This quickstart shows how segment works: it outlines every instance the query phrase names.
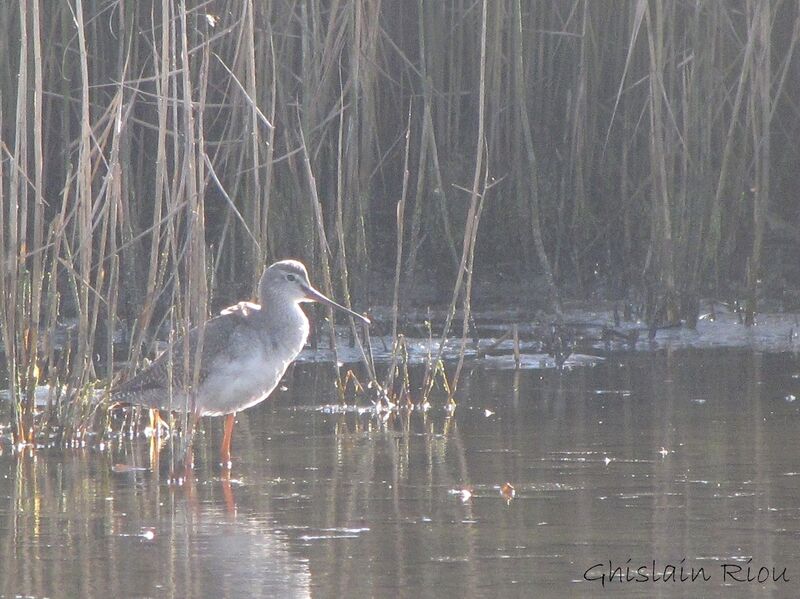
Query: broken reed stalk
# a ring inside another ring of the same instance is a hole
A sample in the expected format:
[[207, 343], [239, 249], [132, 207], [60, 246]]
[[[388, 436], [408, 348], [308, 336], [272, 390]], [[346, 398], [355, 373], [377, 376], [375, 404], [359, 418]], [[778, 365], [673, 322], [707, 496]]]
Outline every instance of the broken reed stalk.
[[392, 317], [391, 333], [392, 347], [390, 361], [385, 382], [383, 386], [387, 393], [393, 394], [393, 389], [399, 355], [401, 348], [401, 340], [398, 334], [398, 328], [401, 274], [402, 270], [405, 210], [408, 188], [409, 170], [408, 166], [410, 145], [412, 112], [411, 107], [411, 102], [409, 102], [407, 128], [406, 126], [402, 191], [396, 207], [396, 249], [392, 306], [391, 319]]
[[[422, 131], [420, 137], [417, 170], [417, 181], [413, 207], [409, 229], [409, 248], [406, 266], [406, 279], [408, 286], [412, 286], [421, 231], [425, 189], [425, 177], [428, 166], [427, 156], [428, 146], [428, 132], [430, 124], [429, 119], [422, 118]], [[430, 90], [426, 67], [427, 63], [425, 25], [423, 20], [424, 6], [423, 0], [418, 0], [417, 10], [418, 14], [419, 73], [420, 81], [423, 90], [424, 114], [430, 100]]]
[[77, 236], [73, 236], [71, 241], [77, 248], [78, 267], [74, 274], [74, 286], [77, 290], [77, 299], [78, 323], [76, 359], [81, 361], [76, 365], [75, 373], [79, 376], [71, 376], [70, 386], [75, 389], [80, 389], [93, 372], [92, 343], [89, 337], [89, 297], [91, 284], [93, 226], [92, 219], [93, 198], [92, 187], [92, 128], [90, 110], [89, 61], [84, 22], [84, 12], [82, 0], [76, 0], [74, 15], [78, 37], [78, 51], [80, 71], [80, 131], [76, 186], [77, 218], [76, 228]]
[[[32, 248], [42, 248], [44, 239], [44, 158], [42, 120], [43, 83], [42, 79], [43, 75], [40, 11], [38, 2], [34, 1], [31, 8], [34, 79], [33, 116], [33, 140], [34, 170], [32, 195], [34, 204], [33, 239]], [[32, 429], [34, 404], [32, 400], [36, 385], [44, 373], [39, 372], [37, 356], [40, 342], [39, 335], [44, 285], [44, 265], [47, 255], [43, 252], [32, 259], [31, 267], [30, 314], [27, 367], [26, 411], [31, 410], [27, 416], [30, 433], [27, 442], [33, 442], [35, 434]], [[20, 165], [24, 160], [24, 156], [20, 156]]]
[[770, 3], [756, 3], [751, 6], [755, 49], [753, 74], [750, 89], [751, 136], [754, 150], [755, 172], [755, 182], [753, 190], [753, 219], [754, 227], [752, 249], [747, 266], [747, 296], [745, 316], [745, 324], [752, 326], [756, 321], [758, 288], [761, 276], [766, 215], [769, 206], [770, 188], [770, 148], [771, 144], [770, 123], [772, 115], [771, 40], [772, 11]]
[[[484, 179], [478, 197], [474, 218], [469, 229], [469, 250], [466, 270], [467, 274], [464, 286], [464, 294], [462, 304], [462, 312], [463, 316], [461, 338], [458, 361], [452, 380], [448, 394], [448, 402], [454, 403], [453, 397], [457, 388], [464, 362], [471, 314], [471, 303], [472, 281], [474, 269], [474, 260], [478, 228], [485, 201], [485, 196], [489, 188], [487, 184], [488, 170], [484, 174]], [[478, 194], [477, 183], [473, 182], [473, 194]]]
[[[4, 281], [4, 335], [9, 374], [9, 384], [14, 415], [14, 442], [16, 446], [29, 443], [32, 435], [32, 421], [33, 399], [30, 393], [27, 378], [31, 359], [28, 330], [30, 325], [24, 322], [26, 318], [33, 319], [26, 308], [24, 289], [26, 276], [24, 255], [27, 251], [27, 210], [28, 206], [26, 186], [20, 171], [28, 164], [25, 159], [27, 152], [27, 66], [28, 36], [25, 10], [28, 5], [23, 1], [20, 5], [20, 63], [18, 79], [16, 121], [26, 128], [16, 136], [11, 163], [9, 199], [8, 232], [8, 243], [5, 248], [3, 265], [9, 264], [11, 274], [6, 281], [6, 268], [2, 274]], [[7, 230], [3, 227], [2, 234]]]
[[514, 90], [516, 97], [517, 110], [514, 115], [518, 120], [517, 134], [521, 136], [519, 142], [524, 152], [519, 152], [520, 157], [524, 155], [527, 161], [518, 161], [517, 171], [518, 177], [524, 182], [517, 185], [527, 185], [527, 189], [523, 188], [522, 193], [529, 197], [531, 221], [531, 235], [538, 260], [544, 275], [550, 296], [551, 306], [556, 315], [560, 316], [562, 312], [561, 303], [553, 272], [544, 242], [541, 221], [541, 209], [539, 195], [539, 183], [538, 168], [528, 112], [528, 102], [527, 91], [530, 85], [526, 80], [523, 58], [525, 55], [521, 0], [514, 0], [514, 24], [512, 34], [514, 49]]
[[[315, 219], [316, 229], [316, 235], [318, 243], [318, 253], [322, 268], [323, 280], [323, 291], [328, 297], [332, 297], [332, 284], [329, 260], [330, 250], [328, 245], [321, 205], [317, 193], [317, 186], [311, 164], [301, 124], [298, 129], [303, 153], [303, 163], [309, 191], [309, 198]], [[339, 367], [338, 351], [335, 339], [335, 328], [334, 311], [332, 307], [327, 307], [329, 330], [329, 346], [334, 356], [337, 389], [343, 389]]]
[[[470, 293], [472, 271], [471, 267], [474, 261], [474, 252], [477, 235], [477, 228], [480, 218], [486, 186], [481, 189], [480, 184], [483, 171], [483, 158], [485, 150], [485, 116], [484, 112], [485, 94], [487, 2], [483, 0], [482, 5], [480, 59], [479, 65], [480, 73], [478, 100], [478, 120], [475, 164], [472, 190], [465, 228], [461, 260], [446, 321], [440, 339], [436, 357], [432, 365], [437, 368], [440, 363], [452, 320], [456, 312], [457, 301], [462, 290], [462, 284], [465, 270], [467, 274], [467, 287], [462, 305], [463, 317], [462, 340], [456, 372], [447, 401], [452, 402], [463, 362], [469, 323]], [[425, 378], [423, 384], [423, 399], [427, 400], [435, 380], [435, 370], [430, 372], [430, 364], [426, 364]]]
[[[154, 82], [156, 91], [157, 117], [155, 164], [151, 212], [150, 243], [146, 281], [141, 308], [137, 316], [136, 323], [131, 333], [131, 345], [129, 349], [130, 363], [134, 365], [139, 362], [140, 353], [154, 313], [157, 290], [163, 285], [165, 268], [161, 259], [163, 241], [161, 232], [164, 197], [167, 187], [167, 176], [165, 170], [167, 162], [167, 127], [170, 80], [170, 61], [168, 49], [170, 45], [170, 28], [163, 25], [160, 29], [160, 44], [152, 43], [153, 53]], [[160, 14], [162, 23], [168, 23], [170, 18], [169, 0], [162, 0]], [[127, 222], [124, 229], [133, 229], [133, 223]], [[158, 52], [159, 46], [162, 51]]]
[[[309, 198], [312, 204], [316, 220], [320, 259], [322, 265], [324, 293], [330, 297], [334, 295], [328, 258], [330, 254], [330, 249], [325, 230], [321, 204], [317, 192], [316, 180], [313, 173], [310, 160], [305, 142], [302, 126], [299, 130], [303, 152], [303, 159], [310, 193]], [[337, 388], [340, 392], [340, 400], [344, 400], [344, 386], [342, 382], [339, 365], [340, 365], [336, 340], [334, 311], [333, 307], [328, 307], [329, 321], [329, 346], [334, 355]], [[382, 394], [382, 389], [377, 379], [371, 357], [371, 352], [366, 352], [360, 338], [357, 333], [352, 317], [350, 317], [351, 325], [355, 341], [359, 348], [363, 360], [368, 370], [368, 375], [377, 393]], [[347, 307], [350, 308], [349, 295], [345, 292]], [[347, 279], [344, 274], [343, 284], [347, 285]], [[363, 327], [364, 334], [368, 335], [367, 328]]]
[[662, 91], [666, 87], [662, 76], [665, 69], [665, 41], [663, 5], [656, 2], [654, 16], [651, 11], [649, 5], [645, 8], [645, 19], [649, 52], [649, 107], [651, 176], [653, 181], [652, 194], [652, 220], [653, 242], [659, 250], [655, 253], [661, 258], [656, 267], [660, 285], [663, 291], [664, 312], [668, 323], [675, 323], [679, 318], [676, 296], [675, 266], [674, 262], [672, 202], [667, 163], [672, 154], [665, 126], [665, 112]]
[[[184, 315], [185, 320], [184, 333], [208, 318], [208, 291], [207, 287], [204, 195], [205, 185], [205, 163], [200, 157], [205, 155], [204, 140], [204, 113], [208, 74], [209, 50], [207, 42], [201, 45], [200, 66], [196, 79], [191, 79], [192, 67], [188, 38], [188, 18], [185, 2], [180, 7], [180, 70], [182, 78], [181, 93], [184, 138], [182, 178], [181, 183], [188, 201], [187, 212], [187, 275]], [[191, 380], [182, 381], [184, 388], [199, 389], [201, 359], [203, 352], [205, 327], [201, 327], [192, 356], [188, 334], [184, 338], [183, 356], [184, 366], [183, 373], [187, 378], [191, 373]], [[184, 453], [188, 448], [194, 423], [194, 405], [186, 405], [184, 415], [184, 429], [188, 433], [184, 438]], [[193, 92], [195, 86], [199, 87], [199, 98], [195, 99]], [[187, 402], [191, 401], [187, 393]]]
[[[339, 120], [339, 134], [337, 148], [337, 189], [335, 205], [335, 229], [338, 245], [338, 264], [341, 280], [341, 286], [344, 304], [348, 309], [352, 309], [347, 261], [346, 242], [344, 226], [344, 178], [343, 163], [344, 157], [343, 134], [345, 126], [344, 112], [344, 93], [342, 89], [341, 94]], [[371, 385], [379, 396], [383, 396], [382, 388], [377, 379], [371, 351], [365, 351], [358, 333], [353, 317], [348, 317], [353, 338], [358, 345]], [[364, 335], [369, 348], [369, 331], [367, 326], [361, 326]], [[330, 317], [333, 318], [333, 310]]]

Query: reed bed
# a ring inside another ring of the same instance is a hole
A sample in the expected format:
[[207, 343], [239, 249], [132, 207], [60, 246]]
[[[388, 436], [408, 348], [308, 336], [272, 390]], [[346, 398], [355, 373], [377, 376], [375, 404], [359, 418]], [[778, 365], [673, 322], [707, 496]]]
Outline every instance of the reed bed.
[[[398, 357], [383, 374], [370, 363], [366, 377], [383, 391], [395, 388], [403, 342], [397, 318], [427, 284], [450, 295], [450, 317], [431, 334], [445, 341], [458, 312], [466, 340], [474, 280], [500, 272], [522, 280], [542, 275], [554, 314], [560, 312], [560, 296], [586, 297], [596, 292], [641, 303], [653, 326], [696, 318], [701, 295], [744, 296], [747, 322], [753, 323], [762, 291], [799, 282], [797, 268], [775, 257], [796, 255], [800, 161], [796, 44], [800, 35], [800, 9], [795, 2], [745, 0], [725, 2], [562, 0], [443, 1], [317, 0], [219, 1], [22, 0], [0, 4], [0, 174], [0, 324], [17, 444], [34, 441], [35, 386], [47, 383], [52, 391], [39, 432], [60, 423], [59, 434], [74, 438], [93, 425], [92, 383], [114, 377], [113, 364], [125, 361], [131, 369], [150, 353], [160, 330], [184, 331], [227, 303], [251, 295], [263, 265], [283, 256], [303, 258], [325, 290], [360, 308], [380, 303], [393, 306], [391, 329]], [[462, 363], [449, 375], [434, 355], [422, 388], [423, 398], [437, 376], [454, 393]]]

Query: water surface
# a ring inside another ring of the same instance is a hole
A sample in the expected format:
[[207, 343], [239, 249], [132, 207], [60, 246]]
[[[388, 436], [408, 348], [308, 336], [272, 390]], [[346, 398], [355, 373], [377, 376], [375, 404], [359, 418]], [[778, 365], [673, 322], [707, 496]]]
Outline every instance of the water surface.
[[[585, 596], [607, 594], [636, 597], [795, 596], [800, 580], [800, 401], [800, 367], [796, 355], [737, 349], [683, 349], [611, 354], [596, 364], [559, 373], [553, 369], [497, 370], [475, 364], [460, 386], [458, 408], [450, 416], [437, 399], [429, 411], [400, 412], [383, 421], [368, 410], [337, 409], [330, 365], [300, 364], [286, 380], [287, 391], [237, 417], [232, 474], [226, 479], [216, 462], [222, 423], [210, 419], [196, 443], [196, 483], [178, 488], [168, 485], [169, 448], [154, 468], [147, 439], [124, 440], [103, 449], [40, 450], [35, 456], [2, 454], [0, 469], [0, 595], [46, 597], [359, 597]], [[687, 574], [702, 567], [709, 581], [653, 582], [586, 581], [584, 575], [596, 578], [630, 559], [631, 570], [682, 564]], [[791, 580], [760, 584], [722, 580], [724, 564], [767, 568]], [[500, 490], [507, 482], [515, 489], [513, 498]]]

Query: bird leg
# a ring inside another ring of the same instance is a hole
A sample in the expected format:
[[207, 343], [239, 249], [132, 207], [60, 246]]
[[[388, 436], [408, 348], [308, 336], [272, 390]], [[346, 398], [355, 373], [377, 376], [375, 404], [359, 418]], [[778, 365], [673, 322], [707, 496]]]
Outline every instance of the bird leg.
[[149, 409], [149, 422], [152, 433], [150, 439], [150, 458], [151, 468], [154, 472], [158, 471], [159, 456], [162, 444], [162, 441], [160, 435], [161, 419], [160, 414], [158, 409]]
[[187, 419], [187, 426], [184, 432], [184, 444], [182, 464], [171, 474], [171, 481], [179, 485], [181, 485], [190, 478], [193, 467], [193, 439], [200, 416], [199, 410], [193, 410]]
[[231, 457], [230, 448], [232, 437], [235, 418], [235, 413], [230, 413], [225, 416], [223, 436], [220, 455], [223, 468], [230, 469], [231, 467]]
[[231, 516], [235, 517], [236, 513], [236, 505], [230, 477], [230, 470], [226, 469], [221, 476], [222, 490], [227, 514]]
[[158, 438], [160, 435], [160, 429], [162, 420], [160, 416], [160, 412], [158, 408], [154, 408], [149, 410], [149, 425], [152, 432], [153, 438]]

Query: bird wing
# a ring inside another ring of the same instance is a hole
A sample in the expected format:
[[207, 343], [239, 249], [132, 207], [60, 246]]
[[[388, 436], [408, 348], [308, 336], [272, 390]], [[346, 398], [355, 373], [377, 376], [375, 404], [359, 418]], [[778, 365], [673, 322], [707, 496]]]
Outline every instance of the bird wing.
[[[203, 343], [200, 359], [198, 384], [202, 384], [209, 374], [215, 358], [228, 350], [237, 328], [246, 322], [243, 317], [246, 313], [244, 308], [238, 305], [226, 309], [221, 315], [213, 318], [201, 325], [190, 330], [187, 335], [172, 342], [169, 346], [151, 365], [128, 380], [111, 389], [112, 397], [123, 402], [131, 397], [148, 391], [167, 390], [170, 385], [170, 376], [174, 387], [183, 388], [193, 382], [195, 357], [202, 332]], [[189, 371], [185, 372], [184, 352], [188, 346]]]

